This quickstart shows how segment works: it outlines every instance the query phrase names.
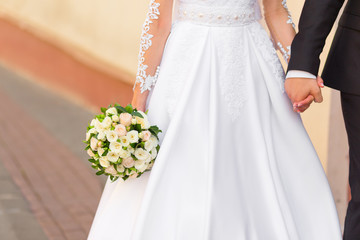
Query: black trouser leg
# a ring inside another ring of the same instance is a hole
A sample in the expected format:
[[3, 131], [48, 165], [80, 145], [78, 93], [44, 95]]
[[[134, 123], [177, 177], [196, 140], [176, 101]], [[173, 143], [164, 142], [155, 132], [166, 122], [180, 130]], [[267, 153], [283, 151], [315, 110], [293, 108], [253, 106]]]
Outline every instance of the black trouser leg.
[[350, 160], [349, 181], [351, 190], [352, 198], [349, 204], [345, 221], [344, 240], [360, 240], [360, 95], [354, 95], [341, 92], [341, 101], [344, 119], [347, 132], [350, 150]]

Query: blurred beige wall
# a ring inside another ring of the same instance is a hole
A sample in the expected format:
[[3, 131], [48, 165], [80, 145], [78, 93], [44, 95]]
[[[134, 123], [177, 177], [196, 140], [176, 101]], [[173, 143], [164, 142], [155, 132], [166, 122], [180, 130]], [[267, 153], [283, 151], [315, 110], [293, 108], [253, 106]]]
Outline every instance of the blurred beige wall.
[[[79, 53], [86, 53], [86, 59], [92, 58], [116, 69], [121, 69], [134, 75], [137, 67], [137, 55], [141, 28], [146, 12], [148, 0], [137, 0], [133, 1], [115, 0], [94, 0], [90, 1], [86, 0], [39, 0], [35, 1], [27, 0], [0, 0], [0, 13], [16, 20], [24, 27], [32, 30], [63, 46], [71, 53], [75, 55]], [[313, 104], [313, 107], [303, 115], [304, 122], [321, 160], [325, 168], [327, 167], [328, 151], [330, 104], [331, 96], [329, 88], [323, 91], [325, 100], [323, 104]], [[288, 0], [288, 6], [295, 22], [297, 24], [304, 1], [302, 0]], [[329, 41], [321, 58], [323, 64], [330, 44]], [[133, 81], [132, 77], [125, 80], [128, 81]], [[332, 40], [333, 32], [330, 37]]]
[[[121, 69], [130, 73], [134, 73], [137, 66], [137, 55], [142, 23], [145, 18], [148, 0], [136, 0], [132, 1], [116, 0], [36, 0], [0, 0], [0, 14], [18, 22], [23, 27], [35, 32], [67, 49], [75, 55], [84, 55], [88, 58], [92, 58], [100, 62], [116, 69]], [[133, 79], [125, 79], [130, 82]]]

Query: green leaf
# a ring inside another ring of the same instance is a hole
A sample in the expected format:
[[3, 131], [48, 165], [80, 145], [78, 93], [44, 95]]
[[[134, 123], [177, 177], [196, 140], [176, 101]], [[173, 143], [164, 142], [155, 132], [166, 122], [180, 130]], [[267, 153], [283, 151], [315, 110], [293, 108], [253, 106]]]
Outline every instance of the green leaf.
[[90, 149], [90, 145], [87, 145], [85, 149], [85, 151], [89, 149]]
[[92, 163], [96, 163], [96, 160], [94, 159], [88, 159], [88, 161]]
[[141, 124], [135, 124], [134, 127], [134, 129], [138, 131], [139, 132], [141, 132], [142, 128], [141, 129]]
[[109, 150], [107, 148], [102, 155], [102, 156], [106, 156], [107, 155]]
[[137, 144], [138, 143], [132, 143], [129, 145], [133, 148], [135, 148]]
[[101, 113], [102, 111], [105, 115], [107, 108], [101, 107]]
[[142, 114], [136, 111], [135, 111], [131, 113], [133, 115], [131, 116], [136, 116], [142, 118], [144, 118]]
[[121, 113], [127, 112], [125, 108], [121, 106], [117, 106], [115, 107], [119, 112], [120, 110], [120, 114]]
[[105, 117], [105, 115], [104, 114], [100, 114], [95, 116], [101, 123], [102, 121]]
[[97, 174], [98, 176], [104, 174], [104, 171], [101, 170], [101, 171], [96, 172], [96, 176]]
[[134, 111], [132, 105], [130, 104], [125, 107], [126, 112], [130, 113], [130, 114]]

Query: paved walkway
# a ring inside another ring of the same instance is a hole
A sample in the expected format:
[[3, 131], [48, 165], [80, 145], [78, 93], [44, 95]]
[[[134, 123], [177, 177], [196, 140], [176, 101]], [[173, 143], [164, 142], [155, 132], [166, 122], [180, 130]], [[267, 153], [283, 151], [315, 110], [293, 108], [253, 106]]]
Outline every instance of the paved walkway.
[[84, 129], [87, 122], [91, 119], [92, 113], [43, 88], [16, 75], [0, 66], [0, 164], [1, 169], [0, 176], [0, 239], [25, 239], [72, 239], [77, 240], [86, 239], [101, 193], [104, 180], [95, 176], [87, 161], [83, 148]]

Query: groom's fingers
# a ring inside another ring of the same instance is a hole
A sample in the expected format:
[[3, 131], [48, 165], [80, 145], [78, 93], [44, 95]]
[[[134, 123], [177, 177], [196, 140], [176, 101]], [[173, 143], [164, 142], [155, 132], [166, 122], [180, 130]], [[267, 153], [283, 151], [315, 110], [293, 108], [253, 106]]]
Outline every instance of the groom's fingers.
[[314, 101], [317, 103], [321, 103], [323, 100], [323, 99], [322, 95], [321, 90], [320, 88], [316, 86], [317, 87], [312, 89], [310, 94], [314, 97]]
[[320, 88], [324, 88], [324, 83], [323, 79], [319, 76], [318, 75], [317, 80], [318, 85]]

